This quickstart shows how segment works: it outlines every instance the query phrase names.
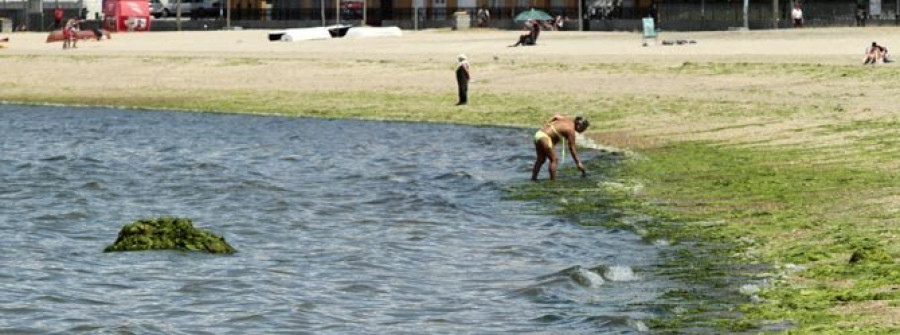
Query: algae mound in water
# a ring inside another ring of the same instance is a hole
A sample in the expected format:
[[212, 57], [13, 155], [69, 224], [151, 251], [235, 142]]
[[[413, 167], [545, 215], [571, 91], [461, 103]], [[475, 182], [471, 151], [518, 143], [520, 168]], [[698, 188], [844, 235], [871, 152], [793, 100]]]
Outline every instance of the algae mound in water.
[[105, 248], [103, 252], [151, 250], [166, 250], [203, 251], [211, 253], [233, 253], [237, 251], [222, 237], [193, 227], [192, 221], [187, 218], [172, 218], [165, 217], [153, 219], [141, 219], [126, 225], [121, 229], [115, 242]]

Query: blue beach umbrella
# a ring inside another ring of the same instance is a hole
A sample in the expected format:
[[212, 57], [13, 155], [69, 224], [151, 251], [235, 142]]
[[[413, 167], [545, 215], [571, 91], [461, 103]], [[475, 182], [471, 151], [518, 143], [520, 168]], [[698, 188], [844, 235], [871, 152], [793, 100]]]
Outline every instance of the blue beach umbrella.
[[540, 21], [551, 20], [554, 18], [544, 11], [533, 9], [534, 8], [521, 12], [515, 16], [514, 20], [518, 22], [519, 21], [539, 20]]

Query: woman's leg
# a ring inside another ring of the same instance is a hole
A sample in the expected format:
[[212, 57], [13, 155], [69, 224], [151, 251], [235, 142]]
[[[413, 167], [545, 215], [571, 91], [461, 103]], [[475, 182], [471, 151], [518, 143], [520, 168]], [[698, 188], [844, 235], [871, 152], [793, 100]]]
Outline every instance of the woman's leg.
[[552, 142], [549, 137], [545, 137], [538, 141], [535, 142], [535, 148], [537, 157], [532, 172], [532, 180], [536, 180], [543, 163], [548, 159], [551, 161], [548, 169], [550, 180], [555, 180], [557, 163], [558, 161], [556, 153], [553, 149]]
[[536, 153], [536, 160], [533, 167], [532, 175], [531, 179], [536, 181], [540, 170], [547, 157], [546, 152], [546, 145], [543, 140], [534, 142]]
[[511, 46], [515, 47], [524, 44], [526, 39], [529, 35], [530, 34], [523, 34], [525, 35], [520, 35], [520, 36], [517, 42], [513, 45]]
[[549, 171], [550, 180], [555, 180], [556, 178], [558, 162], [559, 161], [557, 155], [555, 151], [552, 147], [547, 147], [547, 154], [549, 161], [548, 173]]

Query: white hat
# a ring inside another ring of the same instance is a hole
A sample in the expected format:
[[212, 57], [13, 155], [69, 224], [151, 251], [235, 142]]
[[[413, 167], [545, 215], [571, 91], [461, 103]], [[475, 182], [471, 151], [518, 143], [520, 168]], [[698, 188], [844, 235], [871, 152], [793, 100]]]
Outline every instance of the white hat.
[[468, 57], [464, 54], [459, 54], [458, 56], [458, 60], [461, 61], [465, 61], [467, 58]]

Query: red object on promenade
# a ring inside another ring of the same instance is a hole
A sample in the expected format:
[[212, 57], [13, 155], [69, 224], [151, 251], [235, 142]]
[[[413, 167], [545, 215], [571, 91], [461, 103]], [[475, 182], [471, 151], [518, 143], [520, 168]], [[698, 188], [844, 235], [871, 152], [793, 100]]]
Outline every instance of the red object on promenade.
[[151, 27], [151, 17], [149, 9], [149, 1], [145, 0], [104, 0], [103, 5], [103, 28], [112, 32], [149, 31]]

